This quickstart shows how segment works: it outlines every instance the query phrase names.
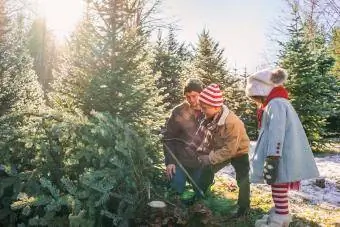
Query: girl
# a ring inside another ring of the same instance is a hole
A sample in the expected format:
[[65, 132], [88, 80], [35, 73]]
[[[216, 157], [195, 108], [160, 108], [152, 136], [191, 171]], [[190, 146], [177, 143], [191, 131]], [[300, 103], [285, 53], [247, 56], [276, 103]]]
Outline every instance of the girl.
[[257, 114], [259, 127], [260, 131], [251, 166], [250, 178], [252, 183], [266, 183], [271, 185], [273, 202], [275, 206], [271, 211], [269, 215], [265, 215], [262, 219], [256, 221], [255, 226], [260, 227], [277, 227], [288, 226], [291, 221], [288, 205], [288, 189], [294, 189], [298, 190], [300, 185], [300, 180], [319, 177], [319, 175], [313, 155], [304, 130], [296, 112], [288, 100], [288, 93], [283, 84], [287, 78], [286, 72], [279, 68], [272, 71], [268, 70], [263, 70], [252, 75], [247, 79], [246, 95], [254, 100], [257, 104], [259, 108]]

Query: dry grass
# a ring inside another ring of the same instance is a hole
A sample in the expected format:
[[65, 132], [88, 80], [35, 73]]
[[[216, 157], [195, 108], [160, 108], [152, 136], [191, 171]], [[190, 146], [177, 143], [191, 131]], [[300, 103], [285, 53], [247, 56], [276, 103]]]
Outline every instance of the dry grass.
[[[293, 216], [293, 221], [290, 226], [302, 227], [303, 226], [336, 226], [336, 223], [340, 223], [340, 207], [322, 206], [313, 204], [309, 201], [301, 199], [290, 199], [290, 209]], [[251, 209], [249, 213], [246, 217], [234, 220], [230, 219], [226, 216], [223, 222], [223, 226], [245, 226], [254, 226], [255, 221], [263, 215], [267, 213], [272, 206], [272, 203], [270, 191], [264, 188], [252, 186], [251, 189]], [[238, 191], [235, 187], [231, 186], [235, 182], [229, 182], [222, 178], [216, 178], [216, 182], [212, 189], [213, 193], [225, 198], [232, 199], [236, 200]]]

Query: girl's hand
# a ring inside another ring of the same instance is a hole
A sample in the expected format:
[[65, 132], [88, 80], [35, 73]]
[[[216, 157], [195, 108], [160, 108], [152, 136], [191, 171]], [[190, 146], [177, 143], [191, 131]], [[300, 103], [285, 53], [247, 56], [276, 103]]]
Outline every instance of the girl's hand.
[[264, 179], [267, 184], [271, 184], [275, 183], [277, 178], [278, 172], [279, 158], [281, 157], [277, 156], [268, 156], [265, 161], [263, 173]]

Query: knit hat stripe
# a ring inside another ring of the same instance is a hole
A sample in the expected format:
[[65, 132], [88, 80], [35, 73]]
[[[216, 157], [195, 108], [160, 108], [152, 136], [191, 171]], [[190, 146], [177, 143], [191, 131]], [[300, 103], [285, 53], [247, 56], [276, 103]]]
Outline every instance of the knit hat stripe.
[[199, 97], [199, 101], [200, 101], [207, 104], [215, 106], [221, 106], [221, 103], [223, 103], [223, 99], [212, 99], [208, 97], [202, 96]]
[[213, 92], [220, 92], [220, 89], [218, 85], [217, 84], [213, 84], [209, 86], [205, 89], [209, 90]]
[[222, 105], [220, 103], [216, 103], [210, 102], [211, 101], [204, 99], [206, 100], [204, 100], [200, 98], [199, 97], [199, 101], [200, 101], [208, 105], [216, 107], [220, 107]]
[[211, 84], [203, 90], [200, 94], [199, 101], [212, 106], [218, 107], [223, 105], [223, 97], [218, 85], [216, 84]]
[[202, 92], [200, 95], [202, 98], [207, 99], [213, 102], [219, 102], [223, 101], [223, 97], [222, 96], [214, 97], [213, 97]]
[[204, 95], [209, 96], [212, 98], [217, 99], [218, 98], [222, 98], [222, 94], [220, 93], [216, 93], [210, 92], [210, 91], [206, 89], [207, 90], [203, 90], [202, 92], [202, 96], [204, 93]]

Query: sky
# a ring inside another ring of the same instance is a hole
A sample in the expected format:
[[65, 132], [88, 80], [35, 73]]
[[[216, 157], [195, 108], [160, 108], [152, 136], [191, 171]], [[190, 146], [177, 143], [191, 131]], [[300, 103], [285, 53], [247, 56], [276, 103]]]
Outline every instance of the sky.
[[[179, 30], [176, 32], [179, 40], [196, 44], [198, 40], [198, 35], [204, 28], [208, 29], [212, 37], [219, 42], [221, 47], [225, 49], [225, 55], [229, 69], [236, 68], [243, 71], [245, 66], [250, 73], [255, 70], [264, 68], [270, 63], [274, 62], [277, 51], [277, 44], [269, 40], [273, 37], [273, 27], [283, 13], [282, 12], [286, 5], [284, 0], [163, 0], [159, 11], [161, 17], [168, 21], [175, 21]], [[63, 38], [73, 30], [77, 22], [80, 18], [84, 7], [81, 0], [30, 0], [37, 3], [40, 14], [45, 16], [47, 20], [47, 24], [54, 32], [58, 38]]]
[[82, 0], [30, 0], [38, 12], [39, 15], [46, 18], [46, 22], [49, 29], [55, 34], [58, 41], [62, 40], [71, 33], [74, 29], [79, 20], [81, 19], [84, 8], [84, 4]]
[[239, 70], [243, 70], [247, 65], [247, 72], [266, 67], [268, 63], [272, 63], [275, 59], [277, 49], [277, 45], [269, 39], [272, 37], [274, 23], [278, 21], [283, 10], [286, 6], [284, 0], [168, 0], [163, 3], [161, 11], [166, 17], [176, 21], [179, 29], [178, 33], [178, 40], [197, 43], [198, 39], [198, 34], [206, 27], [214, 39], [219, 42], [221, 47], [225, 48], [225, 56], [227, 59], [228, 67], [232, 69], [236, 66]]

